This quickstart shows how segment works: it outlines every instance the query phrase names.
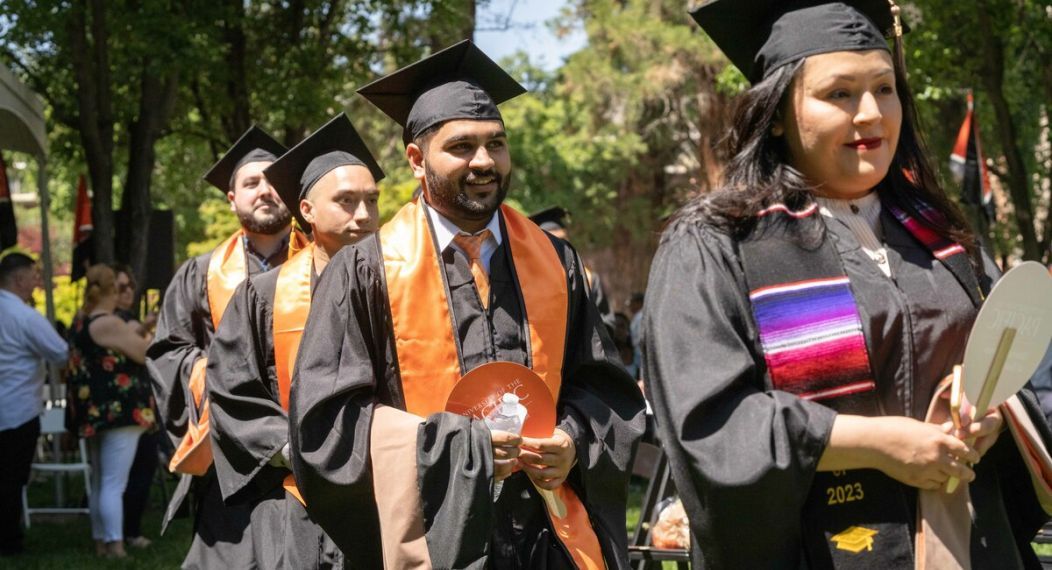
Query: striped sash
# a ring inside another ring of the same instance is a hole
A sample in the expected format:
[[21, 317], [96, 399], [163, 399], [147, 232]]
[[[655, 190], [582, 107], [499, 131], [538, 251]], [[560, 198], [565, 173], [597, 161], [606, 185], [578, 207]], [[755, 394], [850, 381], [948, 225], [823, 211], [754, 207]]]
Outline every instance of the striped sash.
[[[772, 388], [831, 405], [841, 412], [871, 415], [877, 412], [876, 399], [872, 397], [876, 386], [856, 300], [834, 244], [824, 235], [816, 236], [814, 244], [807, 245], [806, 231], [822, 223], [816, 203], [796, 212], [782, 204], [776, 204], [760, 212], [757, 230], [741, 247], [750, 300]], [[901, 208], [885, 202], [884, 207], [922, 244], [957, 276], [977, 304], [983, 298], [964, 247], [942, 237]], [[939, 212], [917, 203], [913, 210], [933, 222], [938, 222]]]

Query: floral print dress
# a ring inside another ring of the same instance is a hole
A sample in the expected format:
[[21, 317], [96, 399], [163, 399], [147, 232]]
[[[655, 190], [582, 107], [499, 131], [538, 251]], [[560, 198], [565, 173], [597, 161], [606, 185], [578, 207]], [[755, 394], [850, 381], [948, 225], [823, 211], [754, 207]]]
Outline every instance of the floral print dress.
[[155, 405], [145, 366], [129, 359], [118, 351], [102, 347], [94, 342], [89, 333], [90, 324], [97, 318], [103, 315], [75, 319], [72, 332], [71, 352], [69, 361], [67, 402], [70, 413], [68, 419], [70, 429], [76, 429], [80, 437], [88, 438], [103, 430], [138, 424], [150, 430], [156, 426]]

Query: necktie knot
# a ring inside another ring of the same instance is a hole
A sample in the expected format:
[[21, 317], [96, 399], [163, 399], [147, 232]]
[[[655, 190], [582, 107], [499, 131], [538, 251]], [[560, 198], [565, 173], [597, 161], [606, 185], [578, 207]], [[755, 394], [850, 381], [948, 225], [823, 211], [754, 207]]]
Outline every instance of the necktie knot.
[[480, 262], [482, 246], [491, 235], [490, 229], [485, 229], [477, 234], [471, 235], [460, 233], [454, 237], [454, 241], [465, 253], [472, 262]]

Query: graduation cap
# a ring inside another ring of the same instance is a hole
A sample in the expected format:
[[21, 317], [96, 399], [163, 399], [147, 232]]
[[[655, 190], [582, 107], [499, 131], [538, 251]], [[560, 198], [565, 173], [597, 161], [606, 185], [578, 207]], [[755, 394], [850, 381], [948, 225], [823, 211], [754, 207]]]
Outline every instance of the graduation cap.
[[885, 0], [849, 0], [841, 2], [826, 2], [818, 0], [708, 0], [690, 13], [692, 17], [739, 70], [754, 84], [762, 80], [779, 67], [807, 56], [838, 51], [890, 50], [885, 36], [902, 35], [897, 19], [898, 8]]
[[456, 44], [379, 79], [359, 89], [360, 94], [403, 127], [403, 141], [407, 144], [427, 129], [446, 121], [457, 119], [490, 120], [503, 120], [496, 106], [527, 91], [470, 40], [464, 40]]
[[552, 231], [560, 229], [565, 229], [566, 218], [570, 212], [559, 206], [553, 206], [530, 215], [529, 219], [546, 231]]
[[369, 169], [375, 181], [379, 181], [386, 176], [345, 113], [340, 113], [279, 158], [263, 172], [303, 229], [309, 227], [299, 211], [299, 202], [320, 179], [335, 168], [351, 165], [363, 166]]
[[257, 126], [253, 124], [211, 168], [202, 178], [224, 193], [233, 190], [237, 171], [243, 166], [251, 162], [274, 161], [288, 149]]

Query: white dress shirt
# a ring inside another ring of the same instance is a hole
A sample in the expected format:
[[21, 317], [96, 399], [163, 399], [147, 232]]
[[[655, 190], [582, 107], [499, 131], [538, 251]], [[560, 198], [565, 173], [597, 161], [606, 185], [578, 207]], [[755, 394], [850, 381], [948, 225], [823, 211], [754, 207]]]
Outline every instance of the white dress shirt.
[[10, 291], [0, 289], [0, 430], [14, 429], [40, 415], [43, 403], [42, 390], [44, 378], [42, 362], [63, 363], [68, 359], [68, 345], [43, 316]]
[[846, 224], [855, 236], [865, 253], [876, 262], [881, 271], [887, 276], [891, 277], [891, 270], [887, 254], [887, 250], [882, 240], [882, 229], [880, 221], [881, 205], [877, 192], [874, 191], [861, 198], [850, 200], [834, 199], [821, 197], [817, 198], [820, 208], [820, 214], [837, 219]]
[[[452, 247], [466, 256], [465, 252], [453, 241], [457, 234], [473, 235], [462, 230], [455, 224], [437, 212], [434, 208], [428, 207], [427, 209], [434, 229], [438, 246], [440, 253], [448, 247]], [[502, 241], [498, 211], [494, 213], [485, 229], [490, 230], [490, 237], [483, 242], [480, 251], [480, 261], [488, 276], [490, 270], [490, 258]]]

